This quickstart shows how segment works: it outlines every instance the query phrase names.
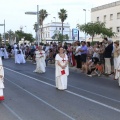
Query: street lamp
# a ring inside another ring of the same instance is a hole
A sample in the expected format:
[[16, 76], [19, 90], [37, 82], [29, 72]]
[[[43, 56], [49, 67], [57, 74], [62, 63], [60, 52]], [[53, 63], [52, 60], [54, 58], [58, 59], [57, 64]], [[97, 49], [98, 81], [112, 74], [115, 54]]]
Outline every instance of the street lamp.
[[37, 38], [36, 36], [36, 39], [36, 43], [37, 41], [39, 46], [40, 39], [39, 41], [39, 33], [38, 35], [39, 30], [39, 5], [37, 5], [37, 12], [25, 12], [25, 14], [32, 15], [37, 15], [37, 30], [36, 34], [37, 37], [38, 36]]
[[55, 25], [57, 31], [56, 22], [56, 17], [52, 17], [55, 19]]
[[[85, 10], [85, 26], [86, 24], [86, 9], [83, 9], [84, 12]], [[85, 42], [86, 40], [86, 32], [85, 34]]]
[[0, 24], [0, 26], [4, 26], [4, 43], [6, 43], [5, 34], [5, 21], [4, 19], [4, 24]]
[[23, 26], [26, 28], [26, 34], [27, 32], [27, 26]]

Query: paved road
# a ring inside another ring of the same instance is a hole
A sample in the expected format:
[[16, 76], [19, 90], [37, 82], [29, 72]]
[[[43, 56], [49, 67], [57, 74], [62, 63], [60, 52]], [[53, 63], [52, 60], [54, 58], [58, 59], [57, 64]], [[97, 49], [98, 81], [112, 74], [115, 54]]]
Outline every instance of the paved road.
[[34, 65], [29, 62], [28, 63], [19, 65], [14, 63], [13, 59], [9, 60], [5, 60], [3, 61], [5, 69], [5, 87], [4, 91], [5, 95], [5, 101], [1, 103], [0, 104], [0, 120], [120, 120], [120, 89], [117, 82], [109, 78], [99, 77], [93, 77], [91, 78], [84, 75], [84, 74], [71, 71], [70, 74], [68, 82], [68, 90], [62, 91], [55, 89], [55, 81], [54, 83], [55, 70], [53, 66], [49, 66], [47, 67], [47, 71], [45, 74], [41, 74], [33, 73], [34, 68], [35, 70], [35, 65]]

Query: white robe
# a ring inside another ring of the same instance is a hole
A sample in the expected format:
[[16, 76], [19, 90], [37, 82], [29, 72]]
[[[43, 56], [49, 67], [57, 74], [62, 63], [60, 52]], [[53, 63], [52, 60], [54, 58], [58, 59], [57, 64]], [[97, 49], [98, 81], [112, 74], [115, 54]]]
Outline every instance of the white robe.
[[117, 59], [116, 71], [115, 78], [116, 79], [118, 79], [119, 87], [120, 85], [120, 72], [117, 71], [120, 70], [120, 54]]
[[0, 48], [0, 57], [4, 56], [3, 53], [2, 48]]
[[0, 56], [0, 75], [2, 75], [3, 77], [1, 78], [0, 79], [0, 101], [3, 100], [4, 100], [3, 89], [4, 89], [4, 70], [2, 63], [2, 60]]
[[20, 48], [21, 54], [18, 54], [18, 50], [16, 48], [15, 50], [15, 63], [19, 63], [18, 64], [22, 63], [26, 63], [24, 56], [21, 49]]
[[66, 54], [64, 60], [66, 61], [63, 61], [63, 58], [60, 57], [58, 53], [55, 58], [56, 62], [55, 64], [56, 70], [56, 75], [55, 73], [56, 81], [56, 88], [59, 88], [57, 89], [62, 90], [67, 89], [67, 78], [69, 74], [68, 64], [67, 67], [65, 69], [65, 74], [63, 75], [62, 76], [61, 72], [63, 69], [59, 66], [57, 62], [58, 62], [62, 65], [66, 65], [64, 64], [68, 61], [68, 57]]
[[35, 51], [36, 56], [35, 60], [36, 58], [36, 69], [32, 72], [45, 73], [46, 70], [45, 69], [46, 65], [45, 60], [45, 53], [42, 49], [42, 51]]
[[8, 59], [8, 54], [6, 50], [6, 48], [0, 48], [2, 49], [2, 53], [4, 57], [4, 59]]

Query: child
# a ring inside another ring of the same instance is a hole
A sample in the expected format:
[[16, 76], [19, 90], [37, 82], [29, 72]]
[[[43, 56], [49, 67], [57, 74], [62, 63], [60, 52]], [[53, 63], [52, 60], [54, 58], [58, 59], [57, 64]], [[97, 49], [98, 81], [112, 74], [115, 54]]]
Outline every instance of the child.
[[96, 65], [96, 68], [94, 72], [99, 76], [103, 73], [103, 67], [101, 63], [102, 62], [98, 62]]

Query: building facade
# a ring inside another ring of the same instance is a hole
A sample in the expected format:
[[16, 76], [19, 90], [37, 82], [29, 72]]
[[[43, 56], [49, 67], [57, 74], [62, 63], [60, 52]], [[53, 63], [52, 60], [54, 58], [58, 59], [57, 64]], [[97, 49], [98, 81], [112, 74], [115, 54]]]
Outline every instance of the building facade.
[[[60, 22], [53, 22], [43, 25], [42, 35], [42, 39], [46, 41], [49, 40], [50, 41], [54, 40], [52, 38], [54, 34], [62, 33], [62, 23]], [[71, 32], [70, 25], [68, 23], [64, 23], [63, 26], [63, 35], [68, 35], [69, 39], [71, 39]]]
[[[116, 33], [116, 36], [112, 38], [115, 42], [115, 40], [120, 40], [120, 1], [118, 1], [111, 3], [107, 4], [97, 7], [91, 9], [91, 21], [94, 22], [98, 21], [103, 22], [105, 23], [106, 27], [111, 29], [112, 31]], [[99, 40], [103, 38], [101, 36], [97, 36], [96, 35], [95, 40], [99, 41]]]

